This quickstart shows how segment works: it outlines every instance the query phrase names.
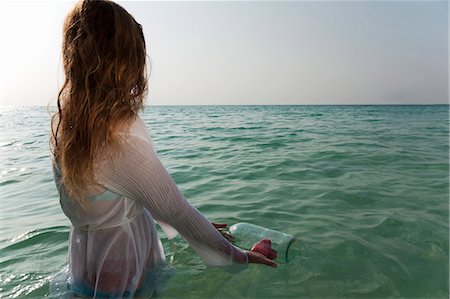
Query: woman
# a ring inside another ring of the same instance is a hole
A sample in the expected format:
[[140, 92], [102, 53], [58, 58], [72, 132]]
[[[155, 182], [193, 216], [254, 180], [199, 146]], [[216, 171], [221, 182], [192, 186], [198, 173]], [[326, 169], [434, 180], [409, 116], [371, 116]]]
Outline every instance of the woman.
[[52, 137], [53, 167], [62, 209], [73, 225], [69, 240], [69, 261], [70, 289], [73, 294], [87, 298], [151, 296], [163, 275], [165, 262], [164, 253], [155, 226], [156, 221], [171, 238], [177, 231], [204, 260], [208, 265], [223, 266], [244, 266], [248, 263], [260, 263], [276, 267], [275, 263], [260, 253], [242, 250], [229, 243], [213, 225], [196, 209], [189, 204], [157, 157], [149, 134], [142, 120], [138, 115], [142, 108], [147, 88], [147, 82], [145, 74], [146, 50], [142, 27], [121, 6], [109, 1], [83, 1], [76, 4], [65, 20], [63, 32], [63, 58], [65, 81], [58, 96], [58, 112], [52, 117]]

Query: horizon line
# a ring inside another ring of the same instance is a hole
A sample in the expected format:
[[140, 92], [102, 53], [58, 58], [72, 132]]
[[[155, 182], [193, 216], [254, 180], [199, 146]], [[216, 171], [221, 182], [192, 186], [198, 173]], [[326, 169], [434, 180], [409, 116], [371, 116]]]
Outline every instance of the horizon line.
[[[328, 104], [275, 104], [144, 104], [143, 107], [156, 107], [179, 106], [422, 106], [441, 105], [445, 105], [449, 106], [450, 102], [446, 103], [386, 103], [360, 103], [362, 104], [354, 103]], [[15, 107], [56, 107], [56, 105], [0, 105], [0, 108]]]

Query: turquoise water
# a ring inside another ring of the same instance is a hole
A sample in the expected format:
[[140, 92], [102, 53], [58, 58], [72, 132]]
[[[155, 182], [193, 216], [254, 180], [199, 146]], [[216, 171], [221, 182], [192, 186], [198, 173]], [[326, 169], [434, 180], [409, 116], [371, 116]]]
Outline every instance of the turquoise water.
[[[188, 199], [212, 221], [230, 223], [244, 221], [272, 228], [297, 236], [301, 242], [301, 255], [287, 264], [280, 264], [277, 269], [251, 264], [244, 272], [233, 274], [206, 266], [180, 238], [169, 241], [162, 235], [167, 258], [177, 270], [167, 285], [162, 298], [385, 298], [389, 297], [448, 298], [449, 292], [449, 105], [433, 106], [189, 106], [146, 107], [143, 117], [151, 132], [160, 157]], [[49, 130], [49, 116], [45, 107], [1, 108], [1, 135], [2, 166], [1, 170], [0, 297], [42, 297], [48, 295], [48, 279], [66, 265], [69, 222], [62, 213], [52, 178], [48, 146]]]

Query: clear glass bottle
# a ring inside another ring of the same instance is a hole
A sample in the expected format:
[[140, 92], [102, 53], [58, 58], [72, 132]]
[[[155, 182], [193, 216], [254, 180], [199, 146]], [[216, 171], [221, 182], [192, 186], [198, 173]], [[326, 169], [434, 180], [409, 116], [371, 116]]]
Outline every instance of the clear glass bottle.
[[269, 239], [272, 243], [272, 248], [277, 251], [277, 256], [276, 260], [283, 262], [289, 262], [299, 255], [299, 240], [291, 235], [264, 227], [244, 222], [240, 222], [231, 226], [229, 230], [235, 241], [238, 246], [245, 249], [249, 249], [256, 243], [262, 239]]

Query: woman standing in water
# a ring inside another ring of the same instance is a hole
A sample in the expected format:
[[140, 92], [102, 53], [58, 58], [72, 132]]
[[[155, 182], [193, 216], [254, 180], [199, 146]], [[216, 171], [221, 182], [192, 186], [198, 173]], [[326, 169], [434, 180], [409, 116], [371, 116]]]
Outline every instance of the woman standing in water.
[[65, 80], [58, 96], [58, 112], [52, 117], [52, 137], [53, 167], [62, 209], [73, 225], [69, 239], [69, 291], [76, 296], [101, 298], [150, 297], [155, 291], [158, 280], [162, 278], [165, 264], [164, 252], [155, 227], [155, 222], [159, 223], [168, 236], [172, 238], [177, 231], [203, 259], [209, 265], [243, 268], [248, 263], [259, 263], [276, 267], [274, 262], [259, 253], [239, 249], [230, 243], [199, 211], [189, 204], [157, 157], [152, 141], [143, 121], [138, 114], [142, 109], [147, 87], [147, 79], [145, 74], [146, 50], [142, 26], [120, 6], [110, 1], [83, 1], [76, 4], [65, 20], [63, 32], [63, 45], [62, 49]]

